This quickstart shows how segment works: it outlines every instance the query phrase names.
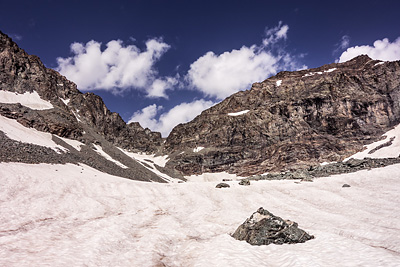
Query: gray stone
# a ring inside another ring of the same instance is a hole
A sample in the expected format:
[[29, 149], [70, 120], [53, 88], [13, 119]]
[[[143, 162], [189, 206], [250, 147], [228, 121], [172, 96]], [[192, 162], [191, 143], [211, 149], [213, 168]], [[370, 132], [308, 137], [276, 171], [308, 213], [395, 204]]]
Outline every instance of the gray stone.
[[239, 185], [248, 186], [250, 185], [250, 181], [247, 179], [242, 179], [241, 181], [240, 179]]
[[288, 220], [284, 220], [281, 218], [274, 215], [261, 207], [254, 213], [241, 225], [237, 229], [232, 236], [234, 238], [238, 240], [244, 240], [252, 245], [287, 244], [302, 243], [314, 238], [314, 236], [310, 235], [303, 230], [299, 229], [297, 223]]
[[228, 188], [231, 186], [228, 184], [224, 183], [220, 183], [216, 185], [216, 188]]

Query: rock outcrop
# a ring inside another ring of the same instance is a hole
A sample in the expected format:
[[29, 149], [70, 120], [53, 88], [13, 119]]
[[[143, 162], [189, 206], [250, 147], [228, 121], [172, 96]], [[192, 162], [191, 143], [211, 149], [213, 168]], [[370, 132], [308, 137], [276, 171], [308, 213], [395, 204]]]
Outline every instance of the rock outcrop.
[[[238, 92], [207, 110], [190, 122], [176, 126], [168, 137], [165, 144], [165, 153], [171, 154], [168, 164], [187, 175], [209, 172], [218, 172], [225, 171], [243, 176], [258, 174], [273, 171], [292, 170], [308, 168], [322, 162], [339, 161], [363, 149], [363, 145], [377, 141], [382, 134], [400, 122], [400, 61], [384, 62], [373, 60], [367, 56], [360, 56], [348, 62], [327, 65], [314, 69], [290, 72], [282, 72], [262, 82], [253, 84], [251, 90]], [[205, 147], [200, 152], [192, 152], [198, 146]]]
[[298, 223], [283, 219], [274, 215], [261, 207], [254, 213], [241, 225], [237, 229], [232, 236], [233, 237], [238, 240], [244, 240], [252, 245], [287, 244], [303, 243], [314, 238], [314, 236], [310, 235], [303, 230], [298, 228]]

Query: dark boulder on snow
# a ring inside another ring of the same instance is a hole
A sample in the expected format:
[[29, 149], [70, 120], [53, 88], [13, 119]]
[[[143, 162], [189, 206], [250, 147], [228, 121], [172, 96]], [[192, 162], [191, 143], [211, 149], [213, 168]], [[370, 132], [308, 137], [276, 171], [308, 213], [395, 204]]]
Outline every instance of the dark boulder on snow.
[[343, 188], [352, 187], [348, 184], [343, 184], [342, 188], [343, 186]]
[[239, 183], [239, 185], [249, 186], [250, 185], [250, 181], [247, 179], [242, 179]]
[[314, 236], [310, 235], [303, 230], [298, 228], [298, 224], [288, 220], [284, 220], [281, 218], [274, 215], [261, 207], [254, 213], [241, 225], [237, 229], [232, 236], [233, 237], [238, 240], [244, 240], [252, 245], [285, 244], [304, 243], [304, 242], [314, 238]]
[[228, 188], [231, 186], [229, 184], [225, 183], [220, 183], [216, 185], [216, 188]]

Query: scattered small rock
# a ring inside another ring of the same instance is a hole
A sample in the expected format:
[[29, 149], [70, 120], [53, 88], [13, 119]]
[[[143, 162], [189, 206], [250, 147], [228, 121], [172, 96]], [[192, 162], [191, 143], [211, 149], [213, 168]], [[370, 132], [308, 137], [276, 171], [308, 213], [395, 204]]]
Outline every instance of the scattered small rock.
[[310, 235], [303, 230], [298, 228], [298, 223], [283, 219], [274, 215], [261, 207], [254, 213], [241, 225], [236, 230], [232, 237], [238, 240], [244, 240], [252, 245], [285, 244], [304, 243], [304, 242], [314, 238], [314, 236]]
[[231, 186], [228, 184], [224, 183], [220, 183], [216, 185], [216, 188], [228, 188]]
[[249, 186], [250, 185], [250, 181], [247, 179], [242, 179], [239, 183], [239, 185]]
[[221, 181], [232, 181], [232, 179], [227, 179], [225, 178]]
[[343, 188], [350, 187], [352, 187], [348, 184], [343, 184], [342, 186]]

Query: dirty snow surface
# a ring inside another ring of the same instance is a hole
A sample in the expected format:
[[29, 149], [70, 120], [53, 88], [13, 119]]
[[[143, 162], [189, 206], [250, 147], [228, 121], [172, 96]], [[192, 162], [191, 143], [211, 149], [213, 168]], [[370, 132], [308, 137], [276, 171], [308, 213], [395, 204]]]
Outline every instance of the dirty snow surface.
[[[8, 163], [0, 163], [0, 266], [208, 266], [400, 266], [400, 164], [356, 173], [317, 179], [313, 182], [295, 182], [291, 180], [254, 182], [249, 186], [240, 186], [236, 181], [228, 182], [231, 188], [215, 189], [216, 182], [195, 182], [162, 184], [139, 182], [104, 174], [84, 165], [63, 165]], [[254, 212], [261, 206], [280, 217], [296, 221], [302, 228], [316, 238], [303, 244], [287, 245], [252, 246], [243, 241], [237, 241], [229, 235]], [[348, 188], [341, 188], [344, 183], [352, 186]]]

